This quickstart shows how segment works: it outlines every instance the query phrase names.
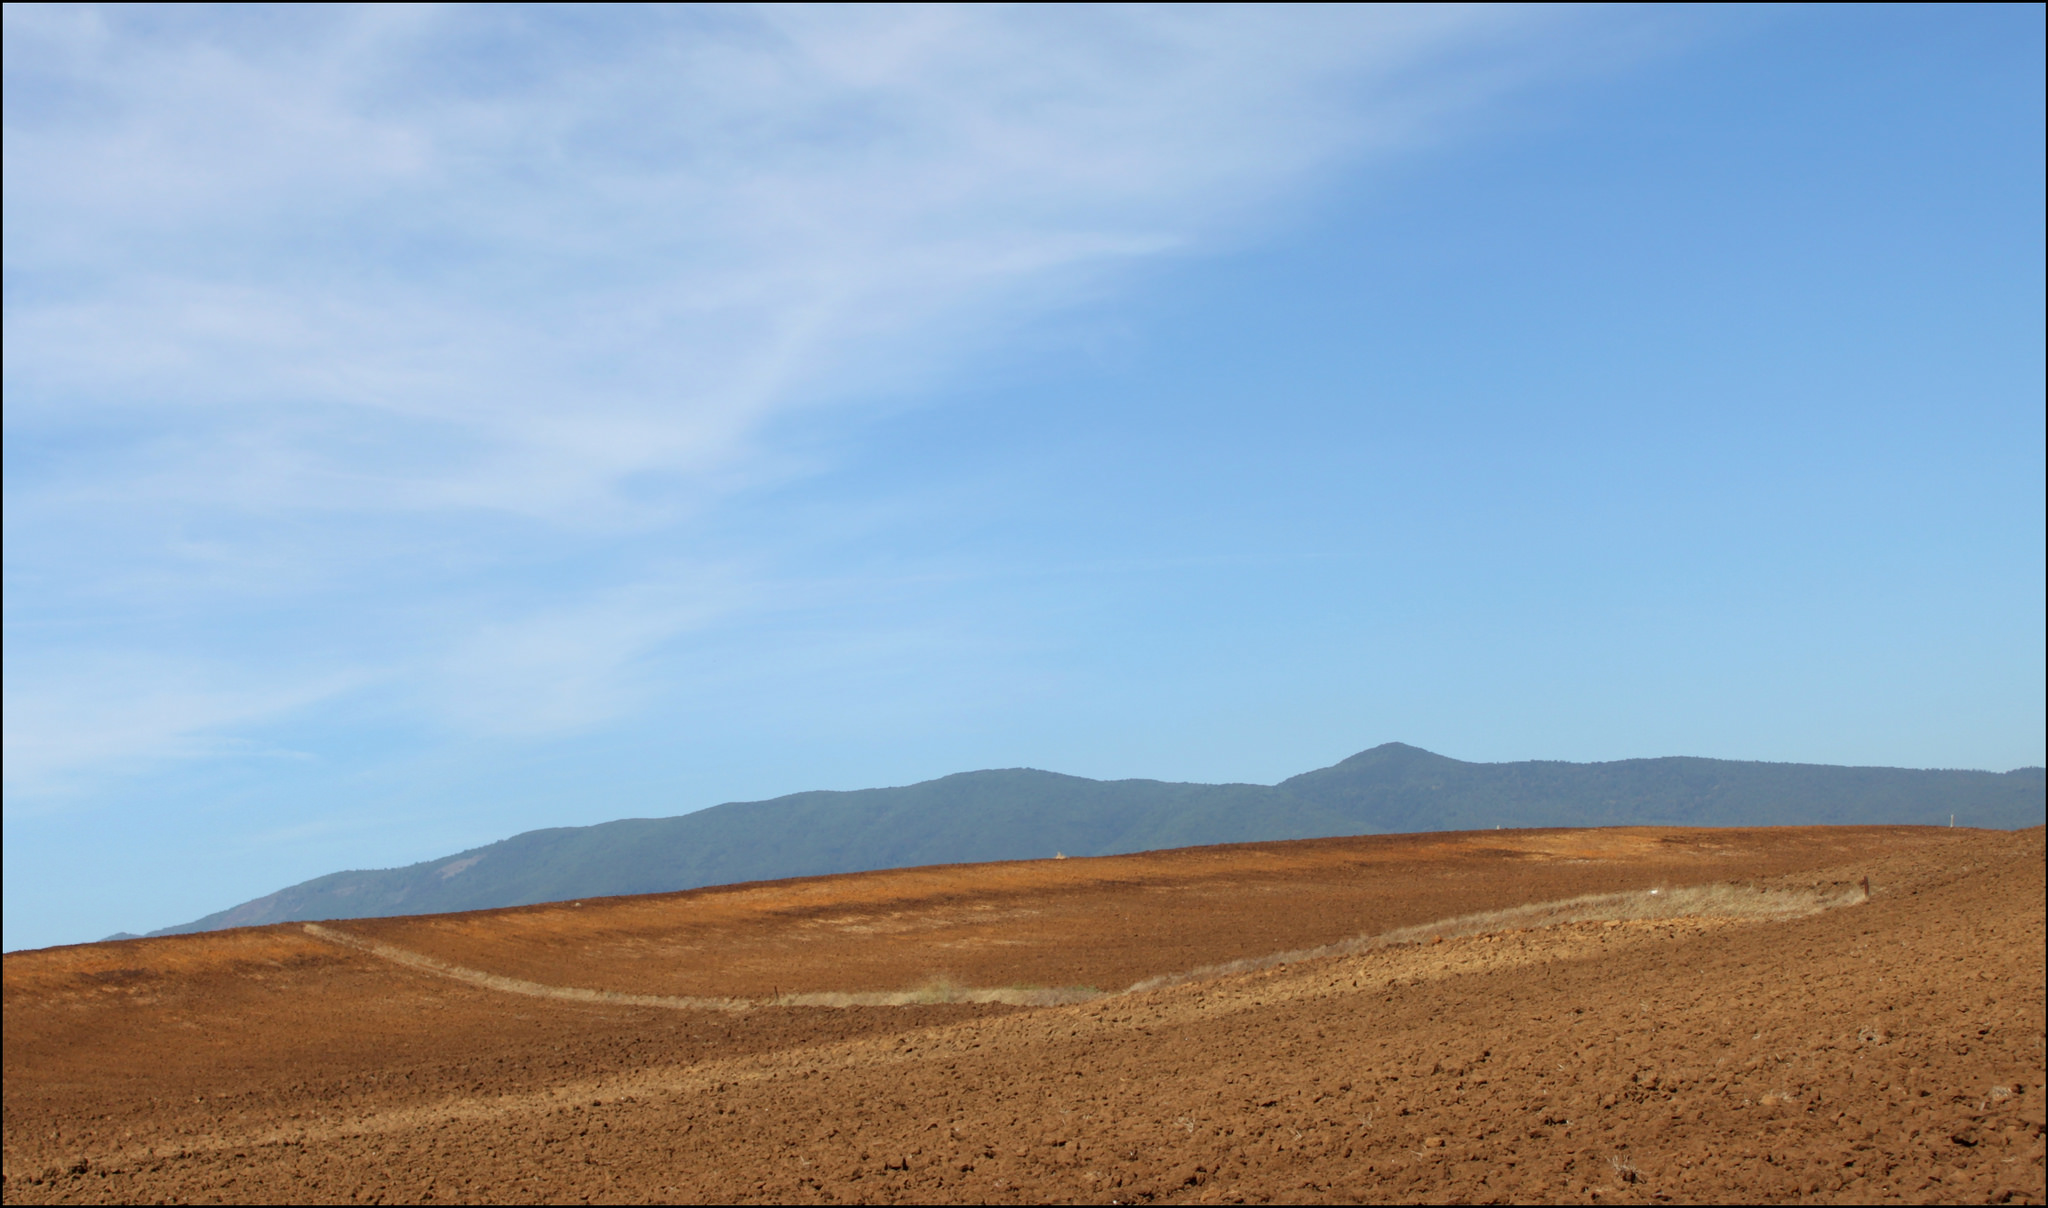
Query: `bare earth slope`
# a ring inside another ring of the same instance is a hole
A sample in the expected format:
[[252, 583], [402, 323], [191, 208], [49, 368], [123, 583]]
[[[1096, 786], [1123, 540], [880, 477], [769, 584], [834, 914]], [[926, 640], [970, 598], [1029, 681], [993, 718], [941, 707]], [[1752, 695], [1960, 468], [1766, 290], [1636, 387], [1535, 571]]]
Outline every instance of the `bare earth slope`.
[[[452, 916], [273, 927], [11, 954], [5, 958], [5, 1200], [521, 1200], [1012, 1201], [1471, 1200], [2043, 1202], [2044, 834], [1884, 828], [1486, 832], [1278, 843], [1107, 858], [907, 870]], [[1622, 890], [1599, 911], [1668, 917], [1562, 922], [1523, 913], [1399, 934], [1448, 917]], [[1389, 931], [1418, 940], [1158, 985], [1161, 976]], [[1758, 916], [1742, 903], [1797, 900], [1807, 912]], [[1752, 887], [1717, 896], [1684, 888], [1739, 880]], [[962, 1002], [979, 989], [1013, 1002]]]

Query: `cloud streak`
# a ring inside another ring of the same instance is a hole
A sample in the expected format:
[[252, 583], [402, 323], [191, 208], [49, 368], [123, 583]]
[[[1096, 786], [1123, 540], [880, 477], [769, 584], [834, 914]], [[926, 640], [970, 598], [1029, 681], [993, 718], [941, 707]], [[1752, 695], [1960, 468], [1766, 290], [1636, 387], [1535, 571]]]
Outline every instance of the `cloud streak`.
[[[127, 645], [75, 616], [116, 615], [214, 669], [184, 676], [153, 663], [166, 686], [145, 709], [109, 685], [48, 708], [48, 681], [9, 674], [10, 710], [65, 720], [26, 727], [18, 756], [36, 775], [211, 749], [204, 740], [325, 696], [367, 669], [418, 681], [448, 723], [503, 734], [578, 728], [630, 707], [634, 661], [723, 611], [673, 603], [725, 572], [632, 558], [593, 579], [519, 575], [540, 548], [689, 528], [731, 490], [791, 472], [774, 426], [902, 394], [959, 367], [1017, 323], [1108, 286], [1125, 266], [1234, 238], [1320, 173], [1429, 138], [1448, 116], [1514, 83], [1545, 15], [1512, 9], [1147, 8], [387, 9], [117, 9], [8, 7], [5, 44], [9, 642], [118, 680]], [[267, 661], [247, 633], [254, 627], [323, 627], [319, 657]], [[167, 611], [212, 617], [222, 631], [168, 639], [138, 618]], [[552, 700], [510, 714], [469, 701]], [[356, 600], [373, 590], [387, 601], [370, 620]], [[207, 682], [261, 683], [223, 696]]]

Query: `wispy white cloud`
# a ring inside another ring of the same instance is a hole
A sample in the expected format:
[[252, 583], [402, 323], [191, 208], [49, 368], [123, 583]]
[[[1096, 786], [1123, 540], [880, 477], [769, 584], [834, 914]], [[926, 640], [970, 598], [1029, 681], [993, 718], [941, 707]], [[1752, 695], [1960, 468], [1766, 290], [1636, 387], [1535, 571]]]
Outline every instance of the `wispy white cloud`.
[[[775, 420], [859, 403], [942, 374], [1014, 323], [1097, 288], [1121, 266], [1226, 239], [1321, 170], [1427, 138], [1445, 116], [1510, 84], [1543, 11], [1466, 8], [971, 7], [182, 9], [10, 6], [6, 9], [6, 374], [10, 620], [79, 608], [146, 610], [198, 599], [223, 624], [285, 590], [302, 625], [368, 582], [434, 616], [465, 565], [514, 575], [536, 541], [672, 526], [729, 488], [787, 471], [765, 436]], [[663, 592], [664, 569], [623, 566], [597, 581], [535, 575], [467, 626], [333, 620], [327, 661], [280, 670], [215, 633], [217, 656], [256, 687], [226, 691], [158, 664], [159, 691], [123, 693], [126, 662], [89, 627], [10, 629], [9, 644], [71, 648], [101, 679], [71, 695], [9, 673], [10, 753], [37, 778], [126, 756], [168, 756], [319, 697], [366, 665], [414, 681], [457, 724], [520, 734], [586, 726], [631, 707], [635, 660], [719, 611]]]
[[284, 684], [246, 668], [213, 666], [146, 653], [110, 651], [58, 666], [10, 667], [5, 697], [4, 766], [10, 813], [21, 801], [62, 802], [96, 786], [105, 775], [136, 771], [154, 760], [199, 758], [304, 757], [302, 753], [234, 736], [238, 730], [272, 721], [364, 685], [364, 674], [300, 678]]
[[[88, 408], [340, 408], [404, 420], [437, 453], [393, 472], [372, 449], [353, 493], [315, 475], [237, 481], [213, 471], [186, 485], [216, 496], [231, 483], [268, 505], [353, 506], [399, 498], [416, 507], [487, 507], [548, 516], [600, 505], [621, 477], [653, 467], [700, 471], [736, 455], [764, 416], [946, 360], [978, 319], [1055, 299], [1077, 274], [1186, 244], [1340, 155], [1413, 137], [1447, 82], [1429, 70], [1503, 23], [1489, 10], [1035, 10], [827, 8], [645, 14], [600, 25], [558, 10], [498, 10], [298, 17], [34, 9], [9, 16], [8, 223], [10, 407], [27, 423]], [[347, 460], [346, 444], [321, 433], [319, 457]]]
[[714, 574], [683, 584], [640, 584], [567, 601], [481, 626], [450, 640], [426, 681], [437, 713], [476, 733], [512, 737], [572, 732], [601, 724], [627, 713], [653, 691], [639, 667], [648, 654], [681, 635], [725, 619], [744, 605], [745, 588], [726, 586]]

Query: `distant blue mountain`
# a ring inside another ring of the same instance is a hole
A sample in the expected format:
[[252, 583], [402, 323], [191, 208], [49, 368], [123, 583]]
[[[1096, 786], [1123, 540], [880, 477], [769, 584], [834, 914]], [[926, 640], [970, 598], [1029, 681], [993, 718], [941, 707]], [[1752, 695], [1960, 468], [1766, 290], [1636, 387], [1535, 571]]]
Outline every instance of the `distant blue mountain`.
[[2048, 821], [2043, 768], [2007, 772], [1866, 768], [1669, 758], [1581, 764], [1559, 762], [1467, 763], [1393, 742], [1273, 786], [1093, 780], [1027, 769], [968, 772], [901, 788], [802, 793], [761, 802], [731, 803], [675, 817], [530, 831], [493, 844], [403, 868], [331, 873], [152, 936], [288, 921], [445, 912], [893, 867], [1129, 852], [1211, 844], [1363, 834], [1494, 828], [1635, 825], [1752, 826], [1807, 824], [1918, 824], [2018, 828]]

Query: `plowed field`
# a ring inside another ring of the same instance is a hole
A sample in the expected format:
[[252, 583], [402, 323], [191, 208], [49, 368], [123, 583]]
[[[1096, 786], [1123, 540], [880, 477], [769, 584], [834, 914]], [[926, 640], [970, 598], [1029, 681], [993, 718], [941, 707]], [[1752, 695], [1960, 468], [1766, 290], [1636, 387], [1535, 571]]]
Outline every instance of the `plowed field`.
[[4, 1189], [6, 1201], [1474, 1201], [2043, 1202], [2044, 952], [2048, 862], [2042, 834], [1903, 828], [1478, 832], [1202, 848], [1135, 856], [915, 869], [446, 916], [301, 924], [9, 954], [4, 959]]

